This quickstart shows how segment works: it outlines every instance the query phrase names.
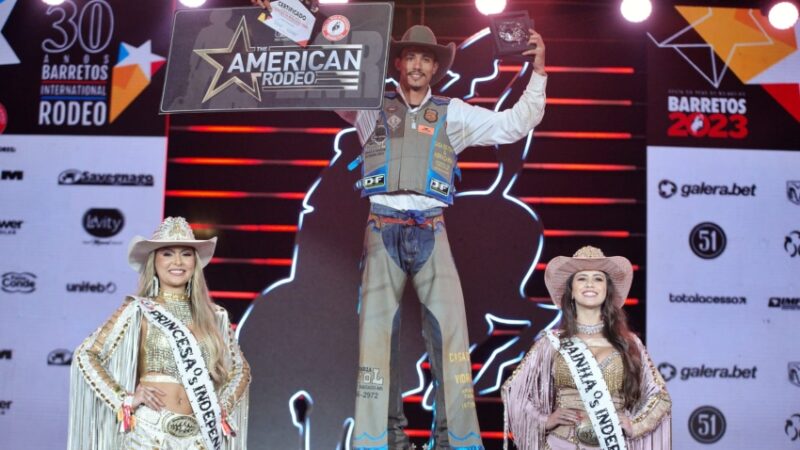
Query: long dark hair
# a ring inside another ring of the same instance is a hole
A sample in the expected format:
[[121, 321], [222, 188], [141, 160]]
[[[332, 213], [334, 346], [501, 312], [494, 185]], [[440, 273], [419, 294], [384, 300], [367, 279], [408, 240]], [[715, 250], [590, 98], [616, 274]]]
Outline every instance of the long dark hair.
[[[640, 379], [642, 364], [638, 347], [635, 342], [634, 337], [627, 324], [627, 316], [623, 309], [615, 306], [612, 301], [615, 291], [612, 283], [607, 282], [611, 278], [604, 272], [606, 282], [606, 297], [601, 309], [601, 314], [604, 325], [603, 335], [622, 356], [624, 371], [623, 394], [626, 408], [631, 409], [637, 404], [640, 398]], [[577, 335], [577, 313], [572, 291], [572, 285], [575, 274], [572, 274], [567, 281], [561, 303], [562, 315], [560, 325], [563, 332], [560, 337], [567, 338]]]

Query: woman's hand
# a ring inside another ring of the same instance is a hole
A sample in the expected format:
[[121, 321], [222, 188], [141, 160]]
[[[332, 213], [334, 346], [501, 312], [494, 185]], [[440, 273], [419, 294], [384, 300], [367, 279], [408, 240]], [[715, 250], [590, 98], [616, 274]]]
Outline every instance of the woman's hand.
[[136, 388], [133, 399], [132, 408], [135, 409], [142, 404], [153, 410], [158, 411], [166, 405], [163, 402], [160, 398], [166, 395], [166, 393], [156, 387], [139, 384]]
[[557, 408], [548, 418], [545, 425], [546, 430], [550, 430], [558, 426], [563, 425], [573, 426], [581, 422], [582, 414], [580, 410]]
[[632, 427], [632, 423], [628, 415], [624, 413], [620, 413], [619, 417], [623, 431], [626, 436], [631, 437], [633, 433]]

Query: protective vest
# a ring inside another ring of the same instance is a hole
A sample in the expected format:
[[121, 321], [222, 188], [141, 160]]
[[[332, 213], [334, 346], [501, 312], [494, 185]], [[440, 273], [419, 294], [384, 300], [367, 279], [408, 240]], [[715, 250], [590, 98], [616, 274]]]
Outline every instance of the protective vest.
[[362, 197], [401, 191], [410, 191], [432, 197], [448, 204], [452, 204], [454, 191], [453, 182], [454, 174], [457, 174], [457, 156], [447, 136], [445, 123], [449, 99], [441, 97], [434, 97], [412, 114], [397, 93], [387, 93], [384, 100], [384, 105], [373, 132], [364, 145], [362, 155], [353, 163], [362, 163], [362, 177], [356, 186], [362, 190]]

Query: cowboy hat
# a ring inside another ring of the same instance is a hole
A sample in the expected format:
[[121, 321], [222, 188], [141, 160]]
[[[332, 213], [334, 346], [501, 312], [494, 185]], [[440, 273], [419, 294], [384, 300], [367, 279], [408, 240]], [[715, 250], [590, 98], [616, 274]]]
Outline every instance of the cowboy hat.
[[199, 256], [201, 267], [205, 267], [210, 261], [213, 255], [217, 240], [216, 236], [207, 240], [196, 240], [192, 230], [187, 221], [182, 217], [166, 217], [149, 240], [141, 236], [134, 236], [129, 244], [128, 260], [129, 264], [135, 271], [139, 272], [145, 264], [150, 253], [159, 248], [171, 246], [184, 246], [194, 248]]
[[585, 246], [578, 250], [572, 257], [560, 256], [555, 257], [547, 264], [544, 277], [546, 286], [555, 305], [560, 309], [565, 289], [570, 276], [581, 271], [602, 271], [608, 274], [609, 281], [613, 286], [614, 293], [612, 299], [614, 306], [622, 307], [629, 292], [632, 283], [633, 275], [632, 265], [628, 259], [620, 256], [606, 257], [600, 249], [590, 246]]
[[429, 27], [422, 25], [415, 25], [408, 29], [399, 41], [393, 39], [389, 52], [389, 57], [388, 72], [390, 76], [397, 80], [400, 74], [394, 63], [395, 59], [401, 56], [403, 49], [409, 47], [417, 47], [431, 51], [436, 57], [438, 64], [438, 69], [431, 78], [430, 85], [434, 85], [442, 79], [453, 64], [456, 48], [455, 44], [451, 42], [447, 46], [438, 44], [437, 40], [433, 32]]

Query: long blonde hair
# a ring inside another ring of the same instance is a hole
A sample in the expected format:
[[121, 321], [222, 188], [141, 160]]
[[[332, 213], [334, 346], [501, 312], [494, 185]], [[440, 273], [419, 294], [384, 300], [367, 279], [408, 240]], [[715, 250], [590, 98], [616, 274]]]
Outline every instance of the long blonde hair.
[[[211, 300], [197, 251], [193, 250], [195, 265], [193, 274], [190, 280], [191, 286], [190, 304], [194, 324], [192, 332], [199, 342], [208, 337], [210, 361], [205, 362], [216, 385], [220, 385], [227, 381], [230, 364], [225, 350], [225, 346], [214, 312], [214, 302]], [[149, 254], [140, 274], [138, 295], [142, 297], [150, 297], [156, 275], [155, 264], [155, 250]]]

